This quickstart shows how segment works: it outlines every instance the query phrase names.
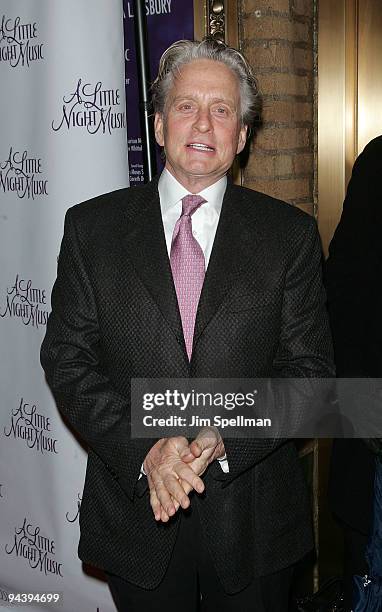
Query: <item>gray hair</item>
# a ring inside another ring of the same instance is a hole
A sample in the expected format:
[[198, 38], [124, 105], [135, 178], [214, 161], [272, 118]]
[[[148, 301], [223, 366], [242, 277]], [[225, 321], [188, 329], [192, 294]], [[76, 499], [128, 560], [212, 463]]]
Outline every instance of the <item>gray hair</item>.
[[180, 40], [172, 44], [163, 54], [160, 60], [158, 74], [152, 85], [152, 100], [154, 111], [163, 114], [168, 94], [173, 85], [174, 79], [182, 66], [196, 60], [207, 59], [224, 63], [235, 74], [238, 79], [240, 91], [241, 119], [242, 124], [251, 127], [259, 115], [261, 106], [260, 97], [256, 79], [249, 64], [243, 55], [237, 50], [228, 46], [224, 43], [211, 37], [206, 37], [202, 41]]

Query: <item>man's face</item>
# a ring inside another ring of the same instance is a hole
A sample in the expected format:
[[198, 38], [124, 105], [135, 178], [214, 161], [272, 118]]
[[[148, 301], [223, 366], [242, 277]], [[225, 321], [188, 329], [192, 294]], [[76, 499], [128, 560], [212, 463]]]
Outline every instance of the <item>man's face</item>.
[[155, 117], [155, 133], [158, 144], [164, 147], [166, 155], [166, 167], [181, 184], [191, 192], [197, 193], [215, 182], [227, 173], [235, 157], [244, 147], [246, 138], [246, 126], [241, 126], [240, 113], [240, 95], [238, 78], [224, 63], [206, 59], [200, 59], [184, 65], [176, 78], [167, 98], [164, 115], [157, 113]]

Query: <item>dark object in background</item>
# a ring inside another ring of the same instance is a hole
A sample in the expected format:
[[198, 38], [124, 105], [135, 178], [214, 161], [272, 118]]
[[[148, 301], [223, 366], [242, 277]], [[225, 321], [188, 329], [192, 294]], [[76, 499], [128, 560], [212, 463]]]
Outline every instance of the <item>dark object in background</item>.
[[[342, 216], [329, 248], [329, 258], [326, 264], [325, 277], [331, 326], [334, 342], [337, 376], [349, 378], [373, 377], [382, 378], [382, 205], [381, 173], [382, 169], [382, 136], [370, 142], [355, 163], [344, 203]], [[367, 537], [371, 530], [375, 471], [375, 455], [365, 441], [360, 439], [334, 440], [329, 489], [329, 498], [332, 511], [341, 521], [346, 532], [347, 557], [345, 571], [345, 611], [351, 610], [352, 602], [352, 574], [360, 574], [360, 568], [366, 565], [365, 552]], [[363, 537], [363, 546], [357, 546]]]
[[341, 578], [336, 577], [329, 580], [313, 595], [297, 599], [291, 611], [292, 612], [343, 612], [345, 611], [343, 599], [343, 584]]
[[369, 571], [368, 576], [355, 576], [354, 612], [382, 612], [382, 463], [381, 459], [377, 458], [376, 465], [374, 491], [373, 520], [373, 527], [367, 548], [366, 555]]
[[138, 0], [134, 0], [134, 20], [136, 47], [138, 81], [139, 89], [140, 115], [142, 135], [142, 144], [143, 164], [145, 183], [153, 179], [156, 173], [156, 149], [152, 116], [150, 116], [150, 104], [151, 100], [150, 89], [150, 76], [148, 52], [146, 15], [143, 3]]

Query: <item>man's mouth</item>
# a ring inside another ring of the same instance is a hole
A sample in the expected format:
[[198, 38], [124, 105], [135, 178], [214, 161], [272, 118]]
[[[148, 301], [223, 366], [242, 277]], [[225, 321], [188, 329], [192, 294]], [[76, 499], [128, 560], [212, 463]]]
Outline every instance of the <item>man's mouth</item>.
[[214, 152], [215, 150], [214, 148], [208, 145], [201, 143], [191, 143], [186, 146], [189, 148], [191, 148], [195, 150], [202, 151]]

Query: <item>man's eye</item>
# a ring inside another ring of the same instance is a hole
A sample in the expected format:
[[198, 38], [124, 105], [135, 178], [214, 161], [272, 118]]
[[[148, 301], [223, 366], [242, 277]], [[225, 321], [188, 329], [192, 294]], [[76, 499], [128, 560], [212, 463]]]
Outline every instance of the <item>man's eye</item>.
[[228, 114], [228, 109], [225, 107], [216, 107], [216, 110], [217, 114], [226, 115]]
[[189, 103], [183, 103], [180, 107], [179, 106], [180, 110], [186, 110], [184, 111], [190, 110], [192, 109], [192, 105]]

